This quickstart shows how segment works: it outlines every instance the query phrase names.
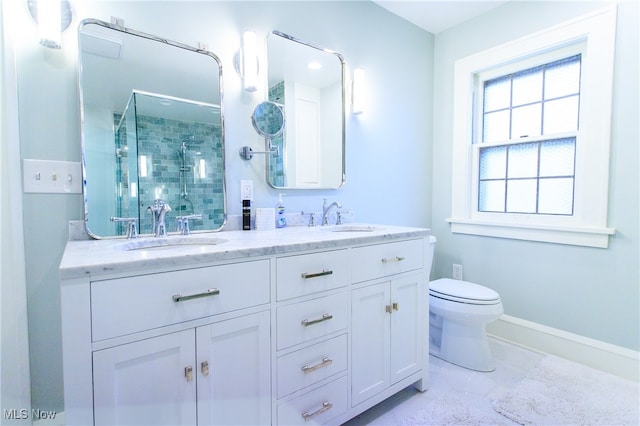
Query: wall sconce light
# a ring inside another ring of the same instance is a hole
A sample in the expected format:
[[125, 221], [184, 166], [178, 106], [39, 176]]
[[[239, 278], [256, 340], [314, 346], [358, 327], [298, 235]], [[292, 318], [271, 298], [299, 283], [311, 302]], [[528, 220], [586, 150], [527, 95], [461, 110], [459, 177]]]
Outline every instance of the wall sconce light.
[[244, 31], [242, 39], [241, 72], [244, 90], [248, 92], [254, 92], [257, 90], [258, 78], [258, 68], [259, 66], [257, 52], [256, 33], [252, 31]]
[[352, 107], [352, 113], [356, 115], [362, 114], [364, 111], [364, 105], [366, 101], [365, 97], [364, 84], [364, 70], [361, 68], [357, 68], [353, 70], [352, 91], [352, 97], [351, 101]]
[[72, 19], [72, 14], [70, 5], [68, 0], [28, 0], [27, 5], [31, 16], [38, 25], [40, 43], [46, 47], [58, 49], [61, 48], [61, 38], [62, 32], [68, 28]]

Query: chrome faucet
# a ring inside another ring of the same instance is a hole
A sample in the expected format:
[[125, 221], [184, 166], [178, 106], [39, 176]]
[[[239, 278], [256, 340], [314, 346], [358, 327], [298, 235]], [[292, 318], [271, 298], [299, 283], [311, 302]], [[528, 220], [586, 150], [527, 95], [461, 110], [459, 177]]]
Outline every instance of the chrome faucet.
[[323, 226], [328, 225], [328, 215], [332, 209], [334, 207], [339, 208], [337, 209], [342, 208], [341, 204], [337, 202], [334, 202], [330, 204], [327, 204], [327, 199], [324, 199], [323, 204], [322, 225]]
[[164, 201], [160, 199], [156, 199], [151, 206], [147, 207], [147, 212], [151, 213], [153, 221], [152, 225], [155, 237], [166, 237], [167, 235], [165, 220], [166, 213], [171, 212], [171, 207]]

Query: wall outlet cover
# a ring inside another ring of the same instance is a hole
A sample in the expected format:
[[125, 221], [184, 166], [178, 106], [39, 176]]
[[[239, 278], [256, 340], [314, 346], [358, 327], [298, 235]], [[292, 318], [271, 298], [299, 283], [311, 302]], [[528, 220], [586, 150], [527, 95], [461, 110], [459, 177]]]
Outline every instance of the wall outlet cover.
[[251, 180], [241, 180], [240, 186], [241, 200], [241, 201], [246, 200], [252, 200], [253, 198], [253, 181]]

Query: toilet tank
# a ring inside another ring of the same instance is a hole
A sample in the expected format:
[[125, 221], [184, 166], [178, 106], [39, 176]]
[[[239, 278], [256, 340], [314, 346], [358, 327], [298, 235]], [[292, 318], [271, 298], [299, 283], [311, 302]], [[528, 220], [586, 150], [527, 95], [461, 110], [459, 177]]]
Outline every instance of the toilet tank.
[[436, 237], [430, 234], [429, 239], [429, 243], [427, 249], [426, 264], [425, 266], [428, 273], [428, 276], [430, 276], [433, 260], [435, 245], [437, 241]]

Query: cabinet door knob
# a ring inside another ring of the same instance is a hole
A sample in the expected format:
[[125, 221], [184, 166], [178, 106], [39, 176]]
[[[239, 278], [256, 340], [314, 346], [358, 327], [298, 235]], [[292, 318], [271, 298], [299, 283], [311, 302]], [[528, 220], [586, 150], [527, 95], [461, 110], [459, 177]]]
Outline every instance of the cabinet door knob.
[[203, 361], [201, 364], [201, 372], [203, 376], [208, 376], [209, 374], [209, 366], [208, 361]]
[[395, 303], [392, 303], [392, 306], [393, 310], [397, 311], [399, 310], [399, 306], [397, 302], [393, 302]]
[[392, 313], [392, 306], [390, 305], [386, 305], [385, 307], [385, 311], [390, 314]]
[[187, 381], [192, 381], [193, 377], [193, 367], [191, 366], [186, 366], [184, 370], [185, 377]]

